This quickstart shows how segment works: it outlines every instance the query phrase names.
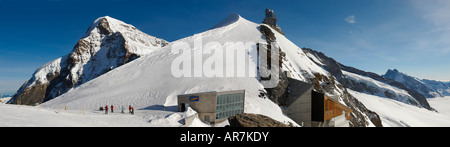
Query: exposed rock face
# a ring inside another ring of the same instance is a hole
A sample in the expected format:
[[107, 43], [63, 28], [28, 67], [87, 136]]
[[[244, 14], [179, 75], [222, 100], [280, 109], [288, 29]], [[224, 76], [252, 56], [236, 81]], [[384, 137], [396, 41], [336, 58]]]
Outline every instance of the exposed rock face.
[[18, 104], [33, 105], [47, 101], [65, 93], [72, 88], [87, 82], [113, 69], [132, 61], [137, 58], [167, 45], [167, 41], [148, 35], [140, 31], [133, 26], [113, 18], [106, 16], [98, 19], [91, 25], [86, 33], [78, 42], [70, 53], [46, 64], [37, 69], [30, 80], [23, 84], [17, 92], [8, 103]]
[[[334, 95], [338, 97], [344, 101], [347, 106], [353, 110], [352, 115], [350, 122], [350, 126], [359, 127], [363, 127], [369, 125], [370, 121], [377, 126], [382, 126], [378, 115], [374, 112], [369, 110], [361, 103], [355, 98], [348, 93], [344, 86], [338, 83], [334, 77], [335, 75], [324, 75], [318, 72], [311, 76], [305, 75], [302, 77], [307, 77], [304, 82], [311, 83], [314, 85], [314, 90], [323, 93], [329, 93]], [[270, 80], [270, 78], [278, 78], [279, 80], [278, 85], [273, 88], [265, 88], [268, 98], [280, 106], [286, 106], [287, 99], [290, 91], [297, 90], [289, 88], [289, 81], [287, 75], [284, 73], [293, 72], [297, 72], [290, 70], [288, 66], [292, 66], [292, 64], [286, 57], [286, 53], [282, 51], [287, 49], [279, 47], [279, 59], [280, 63], [279, 70], [280, 72], [279, 77], [270, 77], [266, 79], [262, 76], [260, 80]], [[270, 66], [270, 56], [274, 47], [272, 45], [276, 46], [278, 42], [275, 33], [272, 29], [282, 33], [278, 26], [276, 26], [276, 17], [271, 10], [266, 10], [266, 19], [262, 22], [270, 26], [270, 28], [265, 25], [260, 25], [259, 29], [263, 36], [266, 40], [268, 45], [267, 47], [268, 53], [268, 63]], [[335, 69], [331, 68], [331, 70], [338, 70], [336, 71], [340, 72], [339, 68]], [[282, 67], [285, 65], [288, 71]], [[306, 62], [301, 64], [307, 64]], [[369, 117], [369, 120], [365, 119]], [[328, 72], [333, 73], [333, 71]], [[259, 50], [259, 44], [258, 47]]]
[[239, 115], [229, 117], [228, 120], [230, 124], [231, 127], [293, 127], [292, 124], [288, 125], [285, 124], [275, 120], [269, 117], [263, 115], [257, 114], [253, 114], [246, 113], [242, 114], [237, 114]]
[[369, 119], [371, 123], [378, 127], [383, 127], [382, 122], [378, 114], [375, 112], [368, 109], [345, 89], [343, 96], [343, 100], [346, 105], [354, 111], [351, 113], [350, 126], [355, 127], [367, 126], [369, 122], [367, 122], [364, 118], [366, 115]]
[[321, 63], [317, 63], [318, 65], [322, 65], [322, 67], [331, 73], [336, 79], [340, 83], [345, 87], [349, 88], [356, 91], [370, 93], [370, 94], [379, 93], [383, 93], [386, 97], [396, 99], [395, 94], [385, 91], [380, 91], [380, 90], [361, 82], [356, 81], [346, 77], [342, 72], [343, 70], [363, 76], [372, 78], [373, 79], [390, 85], [407, 91], [407, 93], [413, 97], [417, 101], [409, 101], [411, 104], [426, 108], [426, 109], [433, 110], [430, 106], [426, 100], [424, 96], [417, 92], [408, 88], [402, 84], [393, 80], [385, 78], [375, 73], [367, 72], [351, 67], [343, 65], [339, 63], [333, 59], [328, 57], [322, 53], [312, 50], [313, 49], [304, 48], [303, 51], [309, 54], [320, 60]]
[[383, 76], [382, 74], [383, 77], [394, 80], [397, 82], [401, 83], [410, 89], [416, 91], [421, 94], [425, 96], [427, 98], [439, 97], [450, 96], [450, 82], [435, 81], [433, 80], [421, 79], [414, 77], [408, 75], [400, 72], [396, 69], [392, 70], [389, 69]]
[[[276, 43], [276, 38], [273, 33], [271, 29], [264, 25], [261, 25], [259, 28], [261, 33], [263, 34], [266, 39], [267, 43], [267, 66], [271, 68], [272, 56], [272, 50], [278, 49], [278, 59], [279, 77], [261, 77], [261, 80], [269, 80], [272, 78], [276, 78], [280, 79], [276, 87], [272, 88], [266, 88], [264, 89], [268, 92], [268, 96], [272, 101], [281, 106], [285, 106], [286, 105], [287, 97], [287, 90], [289, 83], [289, 82], [287, 78], [282, 72], [282, 70], [283, 60], [285, 56], [285, 52], [282, 51], [281, 48], [276, 48], [276, 46], [271, 45]], [[261, 45], [262, 44], [258, 44], [258, 51], [260, 51], [260, 49], [259, 45]]]
[[[340, 100], [341, 98], [343, 102], [344, 102], [346, 106], [353, 110], [351, 114], [350, 125], [352, 127], [363, 127], [368, 126], [371, 121], [375, 126], [380, 127], [382, 127], [381, 120], [378, 114], [368, 109], [360, 102], [348, 92], [346, 88], [342, 85], [336, 82], [335, 76], [332, 75], [328, 76], [317, 73], [316, 73], [314, 78], [309, 78], [310, 82], [314, 85], [314, 90], [319, 92], [322, 93], [330, 93], [330, 94], [335, 90], [331, 91], [328, 91], [326, 87], [330, 86], [336, 88], [337, 92], [341, 91], [340, 92], [340, 94], [336, 93]], [[365, 119], [366, 115], [368, 117], [370, 122], [369, 122]], [[323, 85], [319, 83], [327, 83], [330, 85]], [[332, 88], [328, 90], [332, 90], [334, 88]]]

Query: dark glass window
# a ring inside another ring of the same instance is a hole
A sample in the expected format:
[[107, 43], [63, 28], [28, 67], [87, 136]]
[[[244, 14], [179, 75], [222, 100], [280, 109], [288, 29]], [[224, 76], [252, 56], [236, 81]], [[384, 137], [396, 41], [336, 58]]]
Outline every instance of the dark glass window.
[[242, 93], [231, 93], [233, 94], [228, 94], [218, 95], [217, 99], [216, 114], [216, 119], [222, 119], [239, 114], [244, 112], [244, 94]]

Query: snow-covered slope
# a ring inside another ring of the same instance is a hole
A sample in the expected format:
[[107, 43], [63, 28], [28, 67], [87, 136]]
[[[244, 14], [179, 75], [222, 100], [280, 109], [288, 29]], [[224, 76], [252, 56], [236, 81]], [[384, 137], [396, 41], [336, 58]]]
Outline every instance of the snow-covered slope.
[[414, 90], [408, 88], [403, 84], [398, 82], [381, 76], [375, 73], [363, 71], [349, 66], [344, 65], [325, 55], [326, 54], [310, 49], [306, 48], [303, 49], [308, 57], [318, 65], [324, 68], [334, 76], [345, 87], [356, 91], [370, 94], [392, 99], [416, 106], [423, 107], [430, 110], [434, 110], [428, 103], [426, 99], [423, 95], [419, 93]]
[[418, 105], [420, 106], [416, 99], [409, 95], [407, 91], [404, 90], [390, 85], [373, 79], [368, 77], [363, 76], [349, 72], [345, 71], [342, 71], [343, 73], [347, 78], [357, 82], [359, 84], [363, 84], [367, 87], [371, 89], [373, 89], [373, 91], [372, 95], [374, 95], [387, 98], [391, 98], [398, 101], [408, 104], [414, 105]]
[[384, 74], [386, 75], [381, 75], [386, 78], [392, 79], [403, 84], [410, 89], [414, 90], [418, 92], [428, 98], [439, 97], [450, 96], [450, 83], [448, 82], [435, 81], [433, 80], [421, 79], [407, 75], [398, 71], [397, 69], [391, 70], [390, 69]]
[[[215, 42], [225, 47], [226, 42], [256, 42], [264, 41], [261, 34], [258, 29], [259, 25], [234, 14], [225, 19], [228, 22], [221, 22], [228, 25], [222, 25], [202, 33], [175, 41], [171, 43], [166, 47], [162, 48], [115, 69], [99, 77], [77, 87], [58, 97], [43, 104], [42, 107], [57, 108], [61, 105], [67, 105], [69, 109], [99, 109], [97, 108], [108, 104], [121, 105], [130, 105], [134, 106], [138, 109], [147, 109], [156, 107], [162, 109], [162, 106], [171, 107], [177, 104], [176, 96], [180, 94], [210, 91], [246, 90], [245, 113], [256, 113], [266, 115], [278, 120], [286, 122], [291, 120], [282, 114], [280, 107], [272, 102], [268, 99], [258, 97], [260, 91], [264, 88], [256, 78], [252, 77], [175, 77], [172, 73], [171, 68], [173, 63], [180, 58], [185, 59], [191, 59], [195, 62], [191, 57], [202, 51], [197, 43], [201, 40], [203, 45], [209, 42]], [[177, 45], [181, 43], [188, 44], [185, 49], [192, 47], [192, 56], [188, 56], [184, 57], [177, 52], [171, 52], [172, 46]], [[211, 57], [211, 54], [204, 54], [200, 57], [205, 61]], [[193, 65], [192, 72], [202, 70], [201, 68]]]
[[10, 97], [2, 97], [4, 98], [0, 98], [0, 104], [3, 104], [7, 102], [12, 98]]
[[382, 121], [383, 126], [390, 127], [450, 127], [450, 115], [448, 107], [450, 103], [450, 98], [440, 98], [428, 99], [430, 103], [431, 107], [435, 108], [438, 112], [434, 111], [430, 111], [426, 109], [413, 106], [394, 100], [372, 95], [367, 94], [351, 90], [349, 92], [370, 109], [378, 113]]
[[[0, 127], [178, 127], [183, 125], [180, 120], [188, 116], [193, 115], [188, 112], [179, 112], [150, 110], [144, 109], [134, 110], [136, 111], [134, 115], [128, 113], [122, 114], [118, 112], [105, 114], [103, 111], [83, 109], [77, 110], [65, 110], [64, 105], [57, 109], [52, 109], [36, 106], [1, 104], [0, 105]], [[190, 125], [196, 127], [204, 127], [209, 126], [200, 122], [196, 122]]]
[[2, 112], [0, 116], [0, 126], [3, 127], [96, 127], [108, 127], [106, 126], [115, 127], [121, 127], [130, 126], [134, 127], [151, 126], [142, 117], [138, 117], [129, 115], [105, 115], [100, 112], [82, 111], [69, 111], [54, 109], [48, 109], [30, 106], [23, 106], [14, 105], [0, 104], [0, 111]]
[[[257, 24], [249, 21], [236, 14], [232, 14], [211, 29], [201, 33], [175, 41], [165, 46], [163, 40], [154, 48], [144, 48], [149, 50], [143, 51], [138, 49], [147, 45], [153, 46], [152, 39], [139, 41], [140, 31], [117, 20], [108, 17], [100, 18], [88, 29], [88, 33], [80, 40], [72, 53], [43, 66], [36, 73], [19, 91], [24, 96], [28, 95], [46, 97], [50, 95], [61, 95], [40, 105], [47, 109], [53, 110], [67, 107], [69, 111], [94, 110], [106, 105], [125, 106], [132, 105], [138, 110], [144, 110], [149, 112], [144, 118], [150, 122], [160, 124], [179, 120], [182, 116], [174, 111], [177, 95], [181, 94], [211, 91], [246, 90], [245, 112], [265, 115], [282, 122], [294, 122], [283, 114], [280, 106], [260, 94], [265, 92], [265, 87], [261, 84], [260, 77], [237, 77], [237, 73], [243, 70], [235, 70], [233, 77], [228, 77], [227, 71], [222, 72], [224, 77], [220, 76], [220, 72], [212, 73], [202, 72], [220, 65], [211, 63], [224, 62], [224, 70], [230, 65], [238, 69], [248, 65], [237, 62], [225, 60], [220, 61], [222, 55], [228, 56], [228, 49], [238, 48], [240, 44], [248, 44], [250, 49], [243, 52], [239, 48], [234, 56], [245, 56], [249, 58], [249, 65], [256, 65], [256, 49], [258, 43], [268, 43], [267, 34], [261, 32], [261, 28], [266, 24]], [[277, 48], [283, 53], [282, 64], [282, 72], [289, 72], [294, 79], [314, 84], [314, 89], [333, 97], [353, 109], [351, 126], [365, 126], [369, 125], [378, 118], [376, 113], [367, 109], [353, 97], [347, 91], [331, 74], [319, 65], [315, 64], [302, 50], [283, 35], [269, 27], [268, 31], [273, 33], [273, 49]], [[331, 83], [333, 88], [330, 92], [323, 88], [326, 83]], [[186, 72], [173, 72], [177, 67], [183, 69], [191, 69]], [[113, 52], [117, 48], [126, 50], [125, 54]], [[104, 61], [105, 57], [120, 57], [122, 58]], [[208, 47], [213, 50], [210, 54], [206, 53]], [[115, 61], [127, 63], [120, 66]], [[41, 92], [51, 86], [49, 91]], [[185, 61], [189, 64], [177, 64]], [[225, 52], [218, 52], [221, 47]], [[169, 108], [169, 112], [162, 111]], [[133, 52], [133, 55], [126, 54]], [[135, 59], [134, 56], [141, 56]], [[165, 112], [163, 116], [160, 112]], [[176, 48], [181, 50], [172, 50]]]
[[[104, 126], [121, 127], [129, 126], [138, 127], [149, 126], [147, 127], [176, 126], [181, 126], [179, 120], [186, 116], [193, 115], [189, 112], [179, 112], [175, 113], [170, 111], [160, 111], [152, 109], [144, 109], [138, 110], [134, 115], [115, 113], [110, 113], [107, 115], [100, 111], [84, 110], [64, 110], [64, 106], [59, 109], [52, 109], [35, 106], [24, 106], [0, 104], [0, 125], [2, 127], [12, 127], [16, 126], [23, 127], [25, 126], [30, 127], [78, 127], [83, 126], [87, 127], [94, 126], [106, 127]], [[450, 110], [447, 105], [450, 105], [450, 97], [428, 99], [431, 106], [439, 112], [430, 111], [409, 105], [393, 100], [349, 90], [349, 92], [371, 109], [378, 112], [382, 120], [383, 126], [390, 127], [403, 127], [407, 126], [416, 127], [437, 127], [450, 126]], [[209, 126], [196, 119], [191, 125], [195, 127], [204, 127]]]
[[33, 105], [37, 103], [41, 103], [49, 100], [64, 93], [70, 89], [93, 79], [111, 70], [129, 62], [139, 57], [150, 53], [167, 45], [167, 41], [143, 33], [133, 26], [108, 16], [97, 18], [88, 30], [75, 46], [72, 52], [64, 56], [47, 63], [37, 69], [30, 79], [18, 90], [16, 95], [11, 99], [10, 103], [19, 103], [29, 105]]

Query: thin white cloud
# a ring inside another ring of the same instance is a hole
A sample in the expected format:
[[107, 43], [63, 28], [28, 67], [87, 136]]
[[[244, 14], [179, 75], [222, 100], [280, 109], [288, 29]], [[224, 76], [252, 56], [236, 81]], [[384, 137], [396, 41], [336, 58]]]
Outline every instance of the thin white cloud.
[[346, 17], [344, 20], [348, 23], [352, 24], [356, 23], [356, 20], [354, 15], [353, 15]]
[[420, 14], [421, 14], [424, 19], [429, 21], [438, 27], [442, 27], [447, 28], [450, 24], [450, 1], [448, 0], [429, 0], [425, 1], [421, 0], [413, 0], [413, 4], [418, 12]]
[[417, 15], [421, 16], [426, 23], [432, 24], [428, 32], [423, 34], [428, 36], [433, 39], [424, 39], [423, 48], [427, 48], [434, 51], [430, 53], [433, 53], [439, 55], [446, 55], [450, 54], [450, 44], [449, 39], [450, 41], [450, 0], [411, 0], [413, 7], [417, 13]]

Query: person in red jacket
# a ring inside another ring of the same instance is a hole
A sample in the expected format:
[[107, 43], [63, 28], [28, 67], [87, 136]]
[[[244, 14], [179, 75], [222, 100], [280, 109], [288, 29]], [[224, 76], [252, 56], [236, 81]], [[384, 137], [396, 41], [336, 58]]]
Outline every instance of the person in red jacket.
[[105, 110], [105, 114], [108, 114], [108, 105], [106, 105]]
[[111, 105], [111, 113], [113, 113], [114, 107], [115, 106]]
[[131, 109], [132, 109], [131, 105], [129, 105], [129, 113], [131, 113]]

